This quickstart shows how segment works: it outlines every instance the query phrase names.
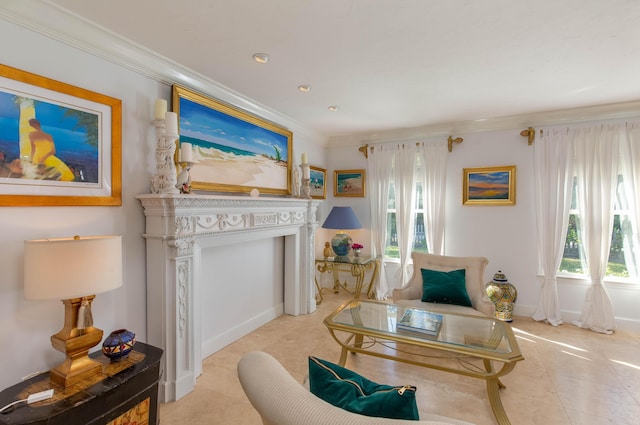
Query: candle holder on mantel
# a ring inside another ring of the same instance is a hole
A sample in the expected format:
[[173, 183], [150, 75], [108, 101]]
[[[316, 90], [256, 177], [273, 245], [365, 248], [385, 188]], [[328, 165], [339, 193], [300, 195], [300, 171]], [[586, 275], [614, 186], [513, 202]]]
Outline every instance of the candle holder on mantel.
[[302, 174], [302, 180], [300, 197], [304, 199], [311, 199], [310, 178], [310, 168], [309, 164], [305, 164], [301, 164]]
[[182, 194], [191, 194], [191, 186], [192, 180], [190, 174], [190, 170], [195, 163], [193, 162], [180, 162], [181, 170], [177, 177], [177, 182], [175, 186]]
[[167, 193], [176, 194], [180, 192], [176, 187], [177, 179], [177, 173], [174, 161], [174, 157], [176, 146], [175, 142], [179, 136], [176, 131], [175, 133], [167, 131], [167, 118], [163, 119], [156, 119], [152, 121], [156, 129], [156, 134], [157, 142], [155, 156], [156, 154], [156, 172], [153, 176], [151, 182], [151, 193]]

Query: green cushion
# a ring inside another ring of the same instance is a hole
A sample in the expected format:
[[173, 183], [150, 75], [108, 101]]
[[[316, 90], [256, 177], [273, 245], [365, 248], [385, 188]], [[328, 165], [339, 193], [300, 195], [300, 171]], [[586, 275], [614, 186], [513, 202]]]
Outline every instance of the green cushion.
[[422, 302], [428, 302], [459, 305], [472, 307], [472, 305], [466, 289], [465, 269], [462, 269], [446, 272], [427, 269], [421, 269], [423, 281], [423, 289]]
[[325, 360], [309, 356], [309, 379], [310, 391], [320, 398], [335, 406], [360, 415], [395, 419], [420, 420], [415, 396], [416, 387], [412, 386], [393, 386], [378, 384], [369, 380], [354, 372]]

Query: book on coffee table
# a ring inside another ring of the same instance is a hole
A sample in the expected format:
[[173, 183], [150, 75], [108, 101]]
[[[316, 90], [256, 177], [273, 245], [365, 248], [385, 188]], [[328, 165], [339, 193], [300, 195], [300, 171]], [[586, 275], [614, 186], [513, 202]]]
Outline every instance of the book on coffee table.
[[397, 330], [415, 332], [436, 337], [442, 325], [443, 316], [440, 314], [418, 309], [412, 309], [406, 309], [401, 319], [398, 321], [396, 326]]

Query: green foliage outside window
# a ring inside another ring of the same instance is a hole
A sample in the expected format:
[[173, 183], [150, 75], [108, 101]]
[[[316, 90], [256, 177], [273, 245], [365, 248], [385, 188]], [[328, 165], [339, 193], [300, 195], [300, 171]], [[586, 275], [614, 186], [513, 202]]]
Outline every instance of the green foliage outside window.
[[[625, 235], [631, 234], [631, 226], [628, 217], [615, 214], [609, 258], [607, 267], [606, 276], [625, 278], [630, 277], [626, 264], [624, 256], [624, 245]], [[581, 259], [582, 243], [579, 238], [579, 217], [575, 214], [571, 214], [569, 218], [569, 223], [565, 245], [564, 255], [559, 270], [560, 272], [584, 275], [589, 274], [583, 268]]]

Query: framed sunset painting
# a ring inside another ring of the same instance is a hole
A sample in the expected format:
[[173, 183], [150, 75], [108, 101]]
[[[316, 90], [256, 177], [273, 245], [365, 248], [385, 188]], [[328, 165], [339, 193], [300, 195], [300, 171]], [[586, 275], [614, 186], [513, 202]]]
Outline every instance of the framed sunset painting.
[[516, 165], [511, 166], [506, 166], [475, 168], [463, 168], [463, 205], [515, 205], [516, 199]]
[[179, 143], [191, 143], [195, 165], [190, 170], [193, 190], [248, 193], [254, 188], [265, 194], [291, 195], [292, 132], [286, 129], [222, 102], [174, 84], [172, 101], [173, 111], [177, 113], [179, 118]]

